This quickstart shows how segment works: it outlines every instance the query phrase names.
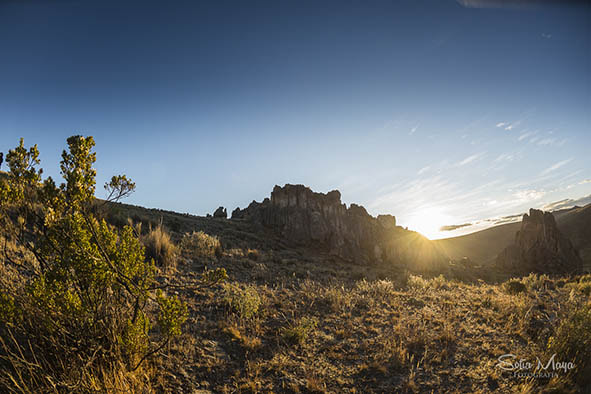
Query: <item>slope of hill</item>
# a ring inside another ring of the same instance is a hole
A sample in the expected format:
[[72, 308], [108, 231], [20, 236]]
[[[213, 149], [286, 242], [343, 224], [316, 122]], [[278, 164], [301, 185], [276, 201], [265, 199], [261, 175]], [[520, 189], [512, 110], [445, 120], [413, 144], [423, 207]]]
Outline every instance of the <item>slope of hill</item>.
[[[467, 257], [476, 262], [487, 265], [493, 262], [501, 251], [515, 240], [516, 232], [521, 228], [521, 221], [497, 226], [473, 233], [457, 237], [442, 239], [433, 241], [450, 257], [456, 259]], [[576, 207], [552, 212], [556, 220], [559, 230], [569, 238], [579, 253], [586, 267], [591, 266], [591, 204], [584, 207]]]
[[560, 212], [556, 217], [559, 229], [570, 239], [574, 246], [579, 252], [579, 254], [587, 271], [591, 271], [591, 204], [581, 207], [577, 207], [567, 210], [560, 211]]
[[448, 256], [455, 259], [460, 259], [463, 257], [467, 257], [476, 262], [487, 264], [493, 262], [498, 254], [507, 246], [513, 242], [515, 238], [515, 234], [521, 226], [521, 222], [514, 222], [493, 227], [473, 233], [457, 237], [434, 240], [437, 245], [441, 247]]
[[[500, 356], [510, 353], [525, 359], [538, 357], [546, 361], [548, 339], [569, 314], [560, 305], [579, 305], [585, 299], [577, 284], [532, 275], [523, 279], [521, 293], [513, 294], [503, 285], [449, 281], [441, 276], [430, 279], [411, 275], [392, 264], [361, 264], [339, 258], [322, 250], [291, 243], [260, 225], [245, 219], [207, 218], [114, 203], [110, 210], [111, 220], [124, 222], [128, 216], [135, 222], [163, 223], [176, 241], [185, 232], [202, 230], [220, 238], [225, 250], [217, 257], [204, 258], [179, 242], [179, 259], [170, 282], [189, 306], [188, 331], [169, 349], [169, 356], [158, 366], [168, 374], [163, 384], [168, 391], [201, 392], [373, 393], [384, 392], [535, 392], [544, 389], [563, 391], [573, 384], [540, 379], [532, 386], [495, 366]], [[219, 287], [195, 290], [194, 284], [205, 267], [226, 269], [231, 282]], [[488, 230], [482, 244], [496, 231], [499, 244], [505, 236], [510, 243], [515, 236], [510, 226]], [[551, 316], [552, 323], [546, 323], [545, 316]], [[466, 248], [477, 248], [467, 242]]]

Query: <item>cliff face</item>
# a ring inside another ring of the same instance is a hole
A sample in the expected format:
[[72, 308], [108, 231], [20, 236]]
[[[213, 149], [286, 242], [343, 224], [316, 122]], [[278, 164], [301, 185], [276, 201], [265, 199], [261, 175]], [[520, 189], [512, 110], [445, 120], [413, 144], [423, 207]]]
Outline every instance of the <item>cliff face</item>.
[[335, 190], [328, 193], [317, 193], [302, 185], [287, 185], [283, 187], [275, 186], [270, 199], [266, 199], [261, 203], [253, 202], [244, 210], [236, 209], [232, 214], [233, 219], [239, 218], [256, 222], [273, 229], [285, 238], [295, 243], [322, 247], [331, 253], [345, 259], [363, 262], [374, 262], [388, 261], [435, 267], [434, 261], [438, 264], [447, 260], [443, 255], [433, 250], [426, 252], [415, 247], [420, 243], [422, 248], [432, 249], [430, 242], [420, 235], [397, 226], [395, 217], [391, 215], [381, 215], [376, 218], [371, 216], [362, 206], [351, 204], [348, 208], [341, 201], [340, 192]]
[[523, 216], [521, 228], [516, 234], [514, 243], [501, 252], [497, 257], [496, 264], [500, 269], [522, 274], [531, 272], [540, 273], [574, 273], [582, 270], [582, 262], [577, 252], [569, 239], [564, 236], [558, 229], [554, 217], [551, 213], [538, 210], [530, 209], [529, 214]]

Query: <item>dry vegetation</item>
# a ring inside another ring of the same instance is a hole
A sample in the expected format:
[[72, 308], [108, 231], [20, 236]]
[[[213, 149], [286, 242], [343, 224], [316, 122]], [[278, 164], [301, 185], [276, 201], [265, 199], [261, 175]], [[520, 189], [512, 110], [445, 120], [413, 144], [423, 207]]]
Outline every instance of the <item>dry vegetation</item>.
[[[174, 346], [164, 366], [174, 377], [169, 381], [177, 391], [248, 392], [340, 393], [395, 392], [577, 392], [588, 386], [591, 321], [589, 298], [590, 275], [577, 278], [550, 278], [544, 275], [513, 279], [501, 284], [465, 283], [441, 277], [426, 278], [400, 271], [354, 265], [299, 249], [257, 250], [246, 248], [225, 250], [218, 258], [210, 256], [206, 260], [185, 258], [180, 261], [176, 283], [185, 284], [196, 278], [202, 266], [225, 268], [230, 278], [229, 283], [198, 292], [178, 290], [189, 305], [188, 329], [181, 342]], [[536, 364], [537, 356], [545, 364], [555, 352], [557, 361], [572, 361], [577, 367], [550, 379], [518, 377], [497, 367], [499, 357], [510, 353]]]
[[[469, 283], [438, 276], [427, 278], [394, 267], [355, 265], [312, 250], [292, 247], [239, 221], [198, 218], [136, 208], [139, 217], [144, 214], [145, 233], [137, 223], [134, 227], [154, 260], [176, 268], [158, 279], [187, 304], [189, 315], [179, 339], [170, 343], [138, 371], [129, 374], [124, 367], [94, 373], [85, 382], [87, 390], [92, 391], [92, 382], [103, 381], [95, 387], [99, 391], [110, 385], [135, 392], [291, 392], [295, 393], [442, 392], [579, 392], [589, 386], [591, 343], [590, 275], [568, 278], [551, 278], [544, 275], [532, 275], [495, 284], [476, 281]], [[577, 367], [550, 379], [521, 377], [497, 367], [499, 357], [509, 353], [535, 363], [538, 356], [544, 363], [555, 353], [558, 361], [572, 361]], [[184, 232], [170, 231], [167, 221], [173, 218]], [[2, 282], [11, 282], [9, 268], [3, 266]]]
[[[424, 277], [393, 266], [355, 265], [314, 250], [295, 247], [269, 233], [238, 220], [203, 218], [118, 204], [107, 204], [102, 213], [116, 226], [130, 225], [158, 268], [156, 280], [172, 295], [187, 303], [188, 317], [177, 339], [168, 343], [134, 372], [117, 360], [98, 368], [86, 369], [76, 362], [69, 381], [78, 381], [77, 392], [90, 392], [260, 393], [278, 392], [305, 393], [460, 392], [582, 392], [590, 386], [591, 322], [591, 276], [553, 278], [543, 275], [515, 278], [496, 284], [477, 280], [463, 281], [438, 276]], [[554, 353], [557, 361], [572, 362], [576, 367], [547, 378], [520, 377], [498, 367], [499, 357], [509, 353], [536, 364], [537, 357], [545, 364]], [[51, 376], [50, 363], [18, 356], [28, 350], [11, 346], [11, 336], [3, 334], [0, 348], [4, 365], [27, 376], [40, 377], [40, 366]], [[21, 289], [23, 276], [0, 257], [0, 283], [3, 289]], [[3, 374], [0, 383], [16, 392], [36, 392], [26, 387], [37, 387], [34, 381], [24, 388], [17, 386], [24, 378]], [[27, 260], [27, 250], [1, 237], [3, 250]], [[12, 313], [10, 301], [0, 299], [0, 320]], [[53, 365], [62, 374], [71, 366], [61, 357], [62, 365]], [[70, 392], [63, 385], [52, 392]]]

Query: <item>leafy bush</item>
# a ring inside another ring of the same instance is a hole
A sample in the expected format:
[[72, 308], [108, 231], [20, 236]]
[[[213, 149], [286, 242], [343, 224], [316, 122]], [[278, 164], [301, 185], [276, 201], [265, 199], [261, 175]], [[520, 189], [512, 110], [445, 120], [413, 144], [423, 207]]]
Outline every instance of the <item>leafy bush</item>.
[[526, 292], [527, 288], [525, 284], [523, 284], [520, 280], [516, 279], [512, 279], [502, 284], [503, 288], [508, 294], [515, 295]]
[[591, 303], [587, 303], [586, 305], [576, 308], [563, 320], [562, 320], [555, 333], [548, 341], [548, 350], [550, 354], [555, 354], [560, 361], [573, 362], [575, 367], [571, 372], [574, 376], [575, 381], [583, 387], [591, 383], [591, 359], [589, 356], [591, 352]]
[[[99, 382], [117, 381], [119, 386], [109, 390], [131, 387], [125, 377], [142, 366], [144, 360], [164, 347], [172, 337], [180, 332], [180, 327], [186, 318], [186, 309], [178, 299], [159, 295], [156, 299], [153, 290], [156, 286], [154, 262], [144, 259], [144, 248], [131, 226], [117, 229], [97, 217], [93, 210], [96, 172], [92, 167], [97, 155], [91, 151], [95, 143], [92, 137], [73, 136], [67, 139], [69, 150], [62, 152], [61, 173], [65, 181], [58, 187], [51, 177], [43, 180], [36, 145], [26, 150], [22, 138], [18, 147], [7, 154], [8, 178], [0, 183], [0, 225], [17, 246], [27, 250], [28, 254], [15, 253], [6, 257], [7, 263], [18, 267], [22, 284], [17, 290], [0, 287], [0, 391], [7, 392], [88, 392], [94, 390]], [[135, 185], [124, 176], [113, 177], [106, 187], [116, 199], [133, 192]], [[119, 376], [113, 380], [104, 376], [106, 370]]]
[[225, 301], [229, 307], [243, 319], [249, 319], [255, 316], [257, 313], [261, 304], [261, 299], [256, 286], [249, 285], [244, 288], [241, 288], [235, 285], [230, 284], [225, 287]]
[[302, 317], [297, 324], [294, 324], [284, 328], [281, 331], [281, 335], [284, 340], [290, 343], [295, 344], [302, 344], [308, 337], [317, 327], [317, 322], [314, 318]]
[[163, 267], [170, 267], [175, 265], [176, 256], [177, 252], [176, 253], [177, 248], [171, 240], [170, 235], [163, 229], [161, 225], [158, 225], [155, 229], [151, 229], [146, 235], [141, 237], [141, 240], [145, 247], [147, 257], [154, 259], [157, 265]]
[[222, 248], [218, 238], [207, 234], [202, 231], [198, 231], [200, 232], [186, 233], [183, 237], [180, 244], [184, 255], [192, 258], [207, 257], [220, 257], [222, 253]]

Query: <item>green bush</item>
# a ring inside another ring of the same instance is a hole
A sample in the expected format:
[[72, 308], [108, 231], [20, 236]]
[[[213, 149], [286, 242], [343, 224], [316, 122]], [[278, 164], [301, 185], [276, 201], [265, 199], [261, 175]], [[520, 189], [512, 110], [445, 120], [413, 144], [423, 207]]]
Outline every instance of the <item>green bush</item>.
[[503, 288], [508, 294], [515, 295], [522, 293], [526, 293], [527, 289], [526, 285], [521, 282], [520, 280], [516, 279], [512, 279], [502, 284]]
[[[60, 167], [64, 182], [58, 187], [51, 177], [43, 180], [36, 146], [26, 149], [21, 138], [19, 146], [7, 154], [8, 178], [0, 182], [0, 225], [18, 247], [27, 250], [28, 254], [13, 254], [9, 262], [19, 267], [21, 288], [15, 290], [0, 287], [0, 392], [91, 391], [103, 371], [121, 371], [121, 364], [129, 374], [141, 367], [143, 360], [160, 349], [175, 335], [186, 318], [186, 310], [178, 299], [162, 296], [156, 298], [153, 293], [156, 269], [152, 260], [146, 261], [143, 246], [132, 227], [115, 228], [97, 217], [93, 210], [96, 172], [92, 167], [97, 155], [91, 151], [95, 143], [92, 137], [72, 136], [67, 141], [69, 149], [63, 152]], [[124, 176], [117, 176], [104, 186], [112, 198], [117, 199], [132, 193], [136, 185]]]
[[550, 355], [555, 354], [561, 361], [574, 363], [575, 368], [570, 372], [578, 384], [584, 387], [591, 383], [591, 350], [591, 302], [574, 309], [560, 324], [553, 335], [548, 342], [548, 351]]
[[284, 340], [289, 343], [294, 344], [302, 344], [308, 337], [317, 327], [317, 322], [314, 318], [302, 317], [298, 323], [286, 327], [281, 330], [281, 335]]
[[258, 313], [261, 302], [261, 298], [255, 285], [248, 285], [244, 289], [232, 284], [225, 285], [225, 295], [224, 299], [227, 305], [242, 319], [249, 319], [253, 317]]
[[184, 234], [180, 244], [182, 252], [186, 256], [191, 258], [210, 257], [220, 257], [222, 253], [222, 248], [218, 238], [207, 234], [202, 231], [189, 233]]

